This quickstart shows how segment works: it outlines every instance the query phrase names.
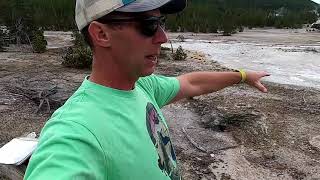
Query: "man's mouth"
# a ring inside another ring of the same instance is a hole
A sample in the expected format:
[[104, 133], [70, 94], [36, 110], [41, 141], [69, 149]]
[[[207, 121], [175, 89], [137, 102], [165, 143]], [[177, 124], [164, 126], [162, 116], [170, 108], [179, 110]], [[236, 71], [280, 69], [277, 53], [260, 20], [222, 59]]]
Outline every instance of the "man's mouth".
[[157, 62], [158, 56], [156, 55], [150, 55], [146, 56], [147, 59], [154, 62], [155, 64]]

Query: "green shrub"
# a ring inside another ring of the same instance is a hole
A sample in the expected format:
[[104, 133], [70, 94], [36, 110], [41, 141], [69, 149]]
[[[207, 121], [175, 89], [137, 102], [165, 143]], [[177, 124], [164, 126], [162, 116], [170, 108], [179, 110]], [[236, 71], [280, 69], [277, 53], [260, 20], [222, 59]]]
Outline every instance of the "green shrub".
[[73, 30], [72, 37], [74, 37], [74, 38], [73, 42], [75, 47], [86, 47], [87, 45], [82, 34], [79, 34], [81, 33], [77, 30], [75, 30], [74, 32]]
[[74, 68], [83, 69], [87, 68], [91, 68], [92, 62], [92, 52], [90, 48], [85, 42], [83, 36], [78, 32], [80, 31], [73, 31], [72, 37], [73, 35], [74, 39], [74, 42], [73, 40], [74, 46], [67, 49], [67, 51], [66, 55], [63, 56], [63, 60], [62, 65], [67, 67]]
[[37, 53], [42, 53], [46, 51], [46, 48], [47, 42], [44, 37], [43, 32], [42, 30], [37, 30], [35, 31], [34, 31], [31, 43], [32, 43], [33, 51]]
[[179, 61], [183, 61], [186, 60], [187, 56], [187, 55], [182, 48], [182, 46], [179, 46], [175, 53], [173, 55], [173, 60]]
[[69, 47], [65, 56], [63, 56], [64, 62], [63, 60], [62, 65], [67, 67], [74, 68], [83, 69], [87, 68], [91, 68], [92, 60], [92, 53], [90, 48], [88, 47]]

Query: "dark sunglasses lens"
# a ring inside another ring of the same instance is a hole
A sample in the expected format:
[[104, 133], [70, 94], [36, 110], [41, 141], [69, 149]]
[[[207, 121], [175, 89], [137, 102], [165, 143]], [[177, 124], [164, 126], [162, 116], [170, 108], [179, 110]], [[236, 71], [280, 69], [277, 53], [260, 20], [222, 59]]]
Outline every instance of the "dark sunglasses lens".
[[149, 36], [149, 37], [154, 35], [158, 29], [158, 23], [157, 21], [153, 21], [149, 20], [151, 21], [146, 21], [142, 23], [141, 24], [141, 30], [144, 35]]
[[165, 24], [165, 18], [163, 17], [159, 17], [161, 18], [152, 18], [144, 20], [141, 23], [141, 32], [145, 35], [149, 37], [154, 36], [157, 31], [160, 25], [163, 29]]

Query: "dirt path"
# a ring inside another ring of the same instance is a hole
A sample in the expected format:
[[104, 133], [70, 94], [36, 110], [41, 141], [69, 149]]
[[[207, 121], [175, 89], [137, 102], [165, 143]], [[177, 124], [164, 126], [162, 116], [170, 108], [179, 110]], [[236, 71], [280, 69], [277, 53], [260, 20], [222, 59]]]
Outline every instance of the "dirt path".
[[[283, 86], [275, 84], [268, 84], [269, 93], [263, 94], [244, 85], [231, 87], [214, 94], [197, 97], [166, 106], [163, 110], [168, 120], [184, 179], [188, 180], [201, 179], [302, 179], [320, 179], [320, 156], [319, 141], [316, 137], [320, 135], [320, 94], [317, 90], [298, 87]], [[65, 68], [61, 66], [61, 58], [62, 50], [55, 51], [51, 50], [43, 54], [38, 54], [17, 52], [12, 49], [8, 52], [0, 53], [0, 117], [1, 123], [0, 144], [7, 142], [13, 138], [34, 131], [38, 134], [50, 115], [60, 104], [50, 104], [50, 112], [46, 112], [48, 107], [43, 106], [38, 113], [34, 113], [38, 108], [39, 102], [32, 100], [32, 96], [56, 86], [57, 92], [52, 98], [60, 102], [66, 99], [80, 84], [89, 71]], [[188, 60], [183, 62], [174, 62], [161, 59], [157, 73], [168, 75], [177, 75], [187, 72], [198, 70], [214, 70], [221, 71], [227, 69], [214, 62], [207, 62], [202, 54], [189, 53]]]

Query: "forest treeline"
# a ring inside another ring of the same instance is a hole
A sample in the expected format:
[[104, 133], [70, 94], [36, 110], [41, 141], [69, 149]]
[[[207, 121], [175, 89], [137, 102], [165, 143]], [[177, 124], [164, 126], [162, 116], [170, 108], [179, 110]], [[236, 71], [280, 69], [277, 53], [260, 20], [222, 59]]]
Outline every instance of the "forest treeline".
[[217, 32], [218, 30], [227, 31], [231, 31], [238, 28], [240, 29], [244, 26], [249, 28], [254, 27], [262, 27], [291, 28], [300, 28], [304, 24], [309, 24], [314, 22], [318, 19], [318, 15], [320, 11], [319, 5], [309, 0], [189, 0], [189, 5], [185, 11], [178, 15], [174, 16], [170, 16], [167, 24], [169, 29], [175, 31], [208, 32]]
[[[175, 31], [208, 32], [217, 32], [218, 30], [227, 31], [231, 31], [244, 27], [263, 27], [268, 26], [280, 28], [298, 28], [307, 23], [311, 23], [316, 21], [320, 10], [319, 5], [309, 0], [188, 0], [188, 6], [186, 10], [177, 15], [169, 15], [167, 25], [168, 30]], [[35, 28], [41, 28], [47, 30], [72, 30], [76, 28], [74, 18], [74, 10], [75, 0], [0, 0], [0, 25], [5, 25], [12, 28], [23, 28], [25, 32], [30, 31]]]

